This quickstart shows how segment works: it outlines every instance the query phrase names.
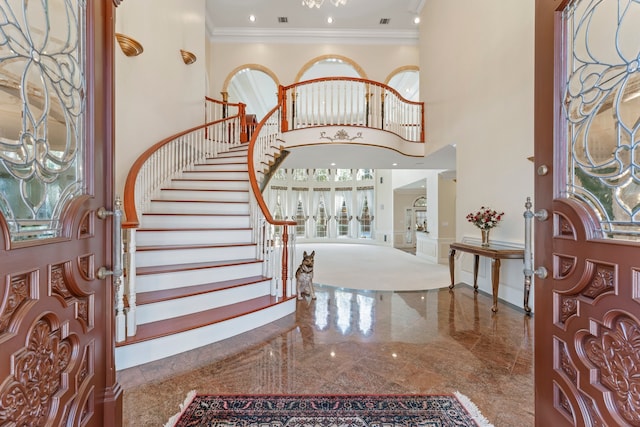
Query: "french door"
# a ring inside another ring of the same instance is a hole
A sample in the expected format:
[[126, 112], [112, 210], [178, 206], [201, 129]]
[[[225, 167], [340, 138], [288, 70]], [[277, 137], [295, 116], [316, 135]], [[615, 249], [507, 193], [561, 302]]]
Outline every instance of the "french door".
[[640, 31], [640, 2], [631, 0], [536, 0], [535, 89], [535, 210], [548, 210], [548, 219], [535, 224], [535, 263], [540, 276], [535, 281], [535, 386], [537, 426], [640, 426]]
[[100, 267], [112, 265], [111, 221], [98, 218], [97, 211], [102, 207], [111, 210], [113, 202], [112, 173], [113, 143], [113, 9], [120, 0], [2, 0], [0, 4], [0, 270], [2, 281], [0, 292], [0, 425], [37, 426], [112, 426], [121, 424], [121, 391], [115, 380], [113, 325], [113, 295], [111, 280], [98, 278], [96, 272]]

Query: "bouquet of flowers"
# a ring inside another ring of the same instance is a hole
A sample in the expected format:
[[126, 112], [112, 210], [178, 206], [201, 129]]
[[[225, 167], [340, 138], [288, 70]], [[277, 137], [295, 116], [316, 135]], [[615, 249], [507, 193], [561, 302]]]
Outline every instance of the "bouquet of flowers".
[[502, 218], [505, 212], [498, 212], [488, 207], [483, 206], [478, 211], [469, 213], [466, 217], [467, 220], [472, 223], [477, 227], [481, 229], [490, 229], [498, 225]]

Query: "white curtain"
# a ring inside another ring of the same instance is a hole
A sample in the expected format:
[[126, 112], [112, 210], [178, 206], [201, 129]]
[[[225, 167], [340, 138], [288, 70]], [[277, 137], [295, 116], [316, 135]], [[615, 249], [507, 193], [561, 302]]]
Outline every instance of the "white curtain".
[[358, 221], [357, 237], [362, 238], [368, 238], [375, 239], [373, 223], [373, 219], [375, 219], [375, 205], [373, 197], [374, 196], [374, 192], [372, 188], [368, 189], [358, 189], [356, 195], [357, 193], [357, 215], [361, 220], [362, 217], [365, 200], [366, 199], [370, 217], [372, 218], [370, 225], [370, 230], [367, 234], [366, 230], [363, 230], [363, 226], [362, 222]]
[[[314, 217], [312, 223], [313, 231], [309, 234], [314, 237], [325, 238], [329, 238], [328, 227], [328, 219], [331, 214], [328, 197], [328, 191], [323, 191], [313, 190], [313, 202], [312, 209], [310, 216]], [[325, 215], [326, 215], [324, 227], [319, 227], [319, 217], [320, 206], [321, 202], [324, 203]]]

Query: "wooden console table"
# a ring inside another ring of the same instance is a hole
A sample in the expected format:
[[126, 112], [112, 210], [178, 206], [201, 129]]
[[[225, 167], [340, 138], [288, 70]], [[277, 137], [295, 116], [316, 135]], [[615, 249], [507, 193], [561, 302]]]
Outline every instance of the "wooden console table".
[[[460, 251], [470, 253], [474, 255], [474, 270], [473, 274], [474, 282], [474, 291], [478, 291], [477, 279], [480, 256], [491, 258], [492, 291], [493, 301], [492, 311], [497, 313], [499, 278], [501, 259], [524, 259], [524, 250], [512, 248], [496, 244], [491, 244], [485, 247], [478, 244], [462, 243], [457, 242], [450, 244], [449, 259], [449, 263], [451, 282], [449, 288], [453, 290], [454, 284], [454, 258], [456, 251]], [[528, 305], [530, 289], [530, 282], [525, 281], [524, 309], [528, 314], [531, 311]]]

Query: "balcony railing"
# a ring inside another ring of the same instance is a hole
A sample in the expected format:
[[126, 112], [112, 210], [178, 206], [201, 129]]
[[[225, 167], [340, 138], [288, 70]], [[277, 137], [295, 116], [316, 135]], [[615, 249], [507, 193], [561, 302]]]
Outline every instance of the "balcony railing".
[[280, 86], [280, 102], [282, 106], [282, 132], [309, 127], [340, 125], [360, 126], [375, 129], [389, 131], [410, 142], [424, 142], [424, 103], [406, 100], [394, 89], [381, 83], [359, 78], [343, 77], [330, 77], [299, 82], [289, 86]]

